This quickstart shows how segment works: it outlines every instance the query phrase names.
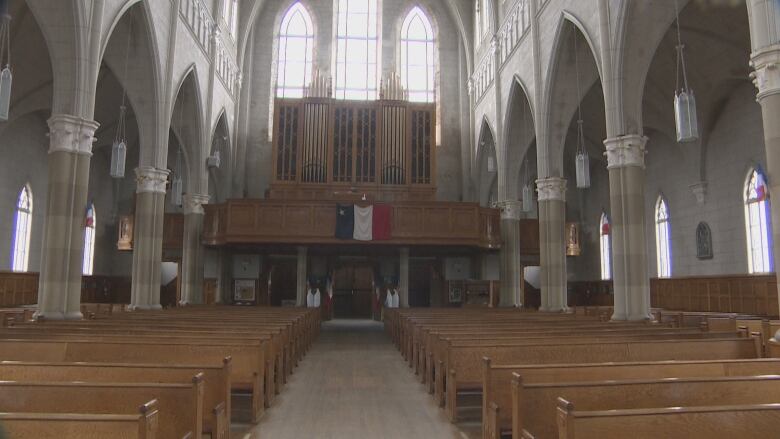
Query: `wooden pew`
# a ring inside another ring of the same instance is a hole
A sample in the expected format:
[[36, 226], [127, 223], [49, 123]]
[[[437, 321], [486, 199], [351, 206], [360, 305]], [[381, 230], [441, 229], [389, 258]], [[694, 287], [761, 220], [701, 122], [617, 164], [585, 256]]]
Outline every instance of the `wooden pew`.
[[512, 431], [519, 433], [524, 429], [539, 439], [552, 439], [557, 437], [556, 420], [556, 399], [560, 397], [577, 404], [581, 409], [593, 411], [671, 407], [760, 404], [780, 403], [780, 376], [775, 375], [748, 377], [682, 378], [673, 378], [656, 380], [595, 381], [589, 382], [525, 384], [520, 376], [515, 374], [512, 381], [513, 402]]
[[221, 365], [224, 358], [228, 356], [232, 357], [231, 372], [231, 389], [241, 391], [250, 390], [252, 395], [252, 422], [257, 422], [264, 411], [264, 384], [262, 376], [263, 364], [262, 351], [258, 349], [249, 349], [243, 345], [232, 346], [204, 344], [185, 344], [170, 342], [147, 343], [142, 341], [115, 343], [83, 340], [79, 341], [75, 340], [0, 339], [0, 359], [8, 360], [46, 362], [87, 362], [134, 363], [168, 365]]
[[[203, 378], [204, 432], [230, 438], [231, 390], [230, 378], [231, 358], [224, 358], [222, 366], [201, 365], [197, 366], [117, 363], [53, 363], [0, 361], [0, 381], [11, 381], [60, 382], [78, 381], [82, 382], [171, 383], [188, 383], [195, 375], [202, 374]], [[225, 419], [219, 419], [219, 410], [213, 410], [224, 405]], [[222, 430], [218, 431], [218, 425], [222, 425]]]
[[[436, 397], [440, 404], [444, 402], [449, 418], [453, 421], [457, 419], [457, 409], [456, 398], [459, 388], [480, 388], [483, 372], [482, 358], [487, 357], [496, 362], [505, 364], [586, 363], [674, 360], [702, 360], [760, 358], [759, 340], [752, 338], [708, 339], [688, 340], [684, 339], [660, 340], [602, 340], [582, 341], [559, 339], [547, 340], [544, 344], [513, 344], [513, 345], [470, 343], [450, 343], [448, 350], [448, 372], [446, 384], [441, 374], [436, 374]], [[444, 370], [444, 364], [440, 364], [440, 370]]]
[[[34, 382], [0, 381], [0, 412], [110, 414], [131, 412], [146, 400], [157, 399], [159, 411], [159, 437], [164, 438], [202, 437], [203, 395], [202, 373], [192, 378], [191, 384], [145, 383], [93, 383], [71, 382]], [[225, 417], [224, 406], [217, 408], [222, 411], [220, 417]]]
[[524, 365], [492, 365], [491, 359], [483, 358], [483, 438], [494, 439], [500, 437], [502, 431], [511, 431], [512, 421], [512, 400], [511, 381], [514, 373], [520, 375], [524, 384], [541, 383], [599, 381], [610, 380], [649, 379], [697, 377], [751, 376], [756, 375], [780, 375], [780, 359], [713, 360], [703, 361], [669, 361], [618, 363], [562, 364]]
[[266, 359], [263, 364], [262, 375], [265, 379], [264, 386], [265, 390], [264, 401], [265, 406], [269, 407], [278, 391], [277, 385], [281, 386], [284, 380], [277, 373], [275, 358], [279, 357], [269, 348], [268, 337], [249, 335], [242, 337], [241, 333], [235, 334], [200, 334], [194, 335], [188, 332], [169, 331], [164, 328], [155, 328], [155, 330], [135, 330], [131, 327], [116, 326], [109, 329], [97, 328], [75, 330], [67, 328], [62, 329], [55, 327], [42, 328], [34, 326], [13, 326], [0, 331], [0, 339], [17, 339], [79, 341], [93, 341], [119, 343], [142, 341], [146, 343], [164, 343], [168, 342], [199, 345], [206, 343], [213, 345], [224, 345], [234, 349], [238, 346], [246, 346], [247, 353], [254, 349], [258, 348], [263, 350], [262, 357]]
[[70, 414], [48, 413], [0, 413], [0, 426], [8, 438], [63, 439], [151, 439], [164, 438], [158, 434], [159, 426], [157, 401], [153, 400], [142, 405], [136, 410], [136, 414]]
[[[623, 409], [604, 411], [584, 411], [575, 409], [575, 405], [560, 397], [557, 402], [557, 439], [646, 439], [669, 438], [704, 439], [764, 438], [776, 437], [780, 428], [780, 404], [723, 405], [704, 407], [681, 407], [638, 409]], [[527, 439], [536, 437], [526, 431], [522, 437]]]

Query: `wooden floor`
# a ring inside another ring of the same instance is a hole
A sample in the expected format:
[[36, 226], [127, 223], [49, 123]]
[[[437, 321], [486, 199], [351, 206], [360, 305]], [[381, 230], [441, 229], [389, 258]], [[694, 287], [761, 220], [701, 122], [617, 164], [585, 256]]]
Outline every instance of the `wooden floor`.
[[251, 428], [235, 426], [233, 438], [247, 439], [252, 438], [296, 439], [300, 438], [345, 439], [357, 438], [394, 439], [424, 438], [429, 439], [460, 439], [468, 437], [449, 422], [414, 376], [383, 331], [381, 323], [365, 320], [336, 320], [324, 323], [320, 337], [295, 371], [289, 384], [257, 425]]

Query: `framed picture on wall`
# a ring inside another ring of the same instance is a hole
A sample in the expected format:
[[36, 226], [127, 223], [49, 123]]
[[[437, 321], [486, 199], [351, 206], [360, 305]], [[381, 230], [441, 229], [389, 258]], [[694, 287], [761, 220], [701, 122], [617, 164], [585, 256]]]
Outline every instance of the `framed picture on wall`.
[[233, 298], [235, 303], [254, 303], [256, 300], [256, 279], [236, 279], [234, 282], [234, 294]]
[[449, 295], [449, 302], [452, 303], [458, 303], [462, 302], [463, 290], [460, 286], [450, 286]]

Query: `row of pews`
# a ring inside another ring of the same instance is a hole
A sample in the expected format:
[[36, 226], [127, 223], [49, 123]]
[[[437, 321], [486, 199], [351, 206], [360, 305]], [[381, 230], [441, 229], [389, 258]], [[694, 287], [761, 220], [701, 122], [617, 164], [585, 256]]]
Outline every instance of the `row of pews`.
[[564, 439], [663, 438], [709, 439], [743, 437], [777, 437], [780, 426], [780, 357], [780, 344], [772, 338], [780, 323], [746, 316], [700, 313], [664, 313], [656, 310], [654, 322], [607, 322], [611, 309], [579, 310], [569, 314], [553, 314], [504, 309], [399, 309], [385, 311], [385, 329], [418, 377], [453, 422], [475, 420], [482, 424], [479, 432], [484, 439], [510, 438]]
[[75, 321], [29, 321], [24, 316], [4, 319], [5, 325], [0, 328], [0, 427], [11, 438], [119, 438], [168, 439], [195, 438], [230, 439], [231, 421], [238, 414], [231, 399], [248, 400], [248, 419], [256, 423], [265, 409], [269, 408], [292, 372], [319, 333], [320, 317], [318, 312], [300, 308], [246, 308], [222, 306], [194, 306], [161, 311], [124, 312], [117, 310], [92, 312], [92, 319]]

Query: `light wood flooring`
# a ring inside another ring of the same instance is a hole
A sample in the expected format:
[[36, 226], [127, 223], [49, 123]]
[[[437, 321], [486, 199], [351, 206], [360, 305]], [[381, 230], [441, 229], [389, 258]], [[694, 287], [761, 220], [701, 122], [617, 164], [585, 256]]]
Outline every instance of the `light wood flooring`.
[[233, 439], [342, 439], [361, 438], [384, 439], [461, 439], [469, 437], [448, 421], [443, 411], [436, 406], [385, 334], [381, 323], [365, 320], [336, 320], [324, 323], [320, 337], [301, 362], [283, 391], [256, 426], [234, 425]]

